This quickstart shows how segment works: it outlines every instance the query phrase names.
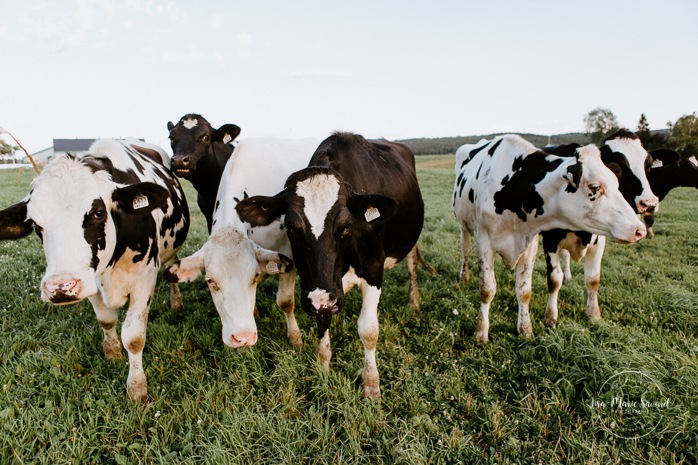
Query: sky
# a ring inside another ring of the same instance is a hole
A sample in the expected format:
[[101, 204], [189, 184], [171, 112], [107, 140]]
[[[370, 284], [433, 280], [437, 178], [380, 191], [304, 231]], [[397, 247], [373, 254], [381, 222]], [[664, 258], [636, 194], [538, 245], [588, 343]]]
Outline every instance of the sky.
[[584, 116], [597, 106], [612, 110], [621, 125], [633, 129], [644, 112], [652, 129], [661, 129], [680, 117], [698, 110], [698, 0], [588, 0], [582, 1], [428, 0], [353, 0], [349, 1], [277, 0], [216, 1], [138, 0], [0, 0], [0, 126], [13, 134], [31, 153], [52, 146], [52, 138], [138, 137], [169, 149], [167, 123], [190, 113], [202, 114], [215, 128], [231, 122], [243, 128], [240, 137], [271, 135], [285, 138], [324, 137], [336, 130], [352, 131], [371, 138], [398, 139], [486, 134], [496, 132], [551, 134], [584, 131]]

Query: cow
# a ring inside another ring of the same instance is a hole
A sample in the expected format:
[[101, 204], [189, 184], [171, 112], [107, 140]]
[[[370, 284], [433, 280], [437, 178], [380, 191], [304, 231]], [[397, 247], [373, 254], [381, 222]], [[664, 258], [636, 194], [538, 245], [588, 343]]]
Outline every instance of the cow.
[[214, 206], [220, 181], [224, 168], [234, 149], [233, 142], [240, 133], [240, 128], [234, 124], [226, 124], [215, 130], [205, 118], [197, 114], [186, 114], [175, 124], [168, 122], [169, 138], [173, 154], [171, 161], [171, 170], [178, 176], [190, 181], [197, 192], [197, 203], [206, 220], [209, 233], [211, 233]]
[[[698, 161], [696, 156], [692, 156], [681, 158], [677, 152], [669, 149], [658, 149], [650, 152], [653, 162], [647, 176], [653, 191], [658, 197], [661, 202], [674, 187], [691, 187], [698, 188]], [[652, 238], [654, 235], [653, 229], [654, 219], [654, 212], [643, 215], [643, 219], [648, 229], [648, 237]]]
[[253, 196], [238, 203], [236, 209], [241, 219], [255, 226], [268, 224], [282, 218], [290, 242], [297, 271], [300, 277], [301, 305], [305, 312], [316, 319], [319, 342], [316, 352], [323, 368], [329, 369], [331, 354], [329, 329], [332, 315], [339, 313], [344, 306], [344, 294], [354, 286], [361, 286], [363, 301], [358, 323], [358, 332], [364, 348], [363, 395], [370, 398], [379, 398], [381, 394], [375, 353], [379, 330], [378, 309], [384, 271], [409, 255], [414, 256], [424, 217], [424, 207], [415, 171], [414, 155], [406, 145], [382, 140], [367, 140], [353, 133], [336, 132], [322, 142], [313, 155], [307, 167], [292, 174], [286, 181], [284, 190], [273, 196]]
[[171, 282], [189, 282], [195, 279], [205, 270], [205, 278], [222, 322], [222, 336], [224, 344], [233, 348], [255, 345], [257, 338], [257, 330], [254, 317], [256, 286], [268, 275], [280, 275], [276, 302], [286, 316], [288, 340], [293, 347], [302, 346], [302, 338], [294, 314], [294, 296], [296, 272], [292, 262], [293, 254], [282, 222], [277, 220], [266, 226], [253, 227], [240, 219], [235, 209], [237, 203], [251, 195], [272, 195], [283, 189], [284, 183], [290, 174], [306, 166], [320, 141], [313, 139], [290, 140], [263, 137], [245, 139], [236, 147], [235, 156], [228, 160], [221, 180], [213, 218], [211, 235], [201, 249], [166, 269], [165, 277]]
[[538, 245], [538, 233], [555, 228], [587, 231], [597, 234], [608, 235], [621, 242], [632, 243], [642, 239], [646, 233], [645, 228], [618, 190], [618, 178], [602, 163], [599, 149], [593, 145], [578, 148], [573, 158], [544, 153], [518, 135], [503, 135], [491, 140], [482, 140], [475, 144], [462, 145], [456, 152], [456, 177], [453, 196], [453, 208], [461, 230], [460, 237], [462, 254], [461, 281], [468, 280], [467, 261], [471, 246], [471, 235], [475, 235], [478, 256], [480, 285], [480, 314], [476, 327], [476, 338], [483, 343], [489, 342], [489, 308], [496, 291], [496, 282], [494, 272], [494, 256], [499, 253], [508, 268], [516, 268], [516, 291], [518, 303], [517, 333], [530, 338], [533, 334], [529, 311], [532, 272]]
[[[72, 304], [88, 298], [104, 333], [103, 347], [106, 359], [113, 359], [122, 357], [122, 342], [128, 353], [129, 367], [127, 394], [135, 402], [148, 402], [147, 384], [142, 361], [142, 354], [146, 339], [147, 318], [160, 265], [174, 263], [178, 250], [186, 238], [189, 226], [189, 215], [185, 196], [178, 181], [166, 167], [167, 155], [161, 148], [133, 139], [123, 140], [101, 139], [94, 142], [86, 153], [80, 156], [67, 155], [50, 162], [33, 181], [31, 191], [24, 199], [0, 212], [0, 240], [20, 239], [35, 231], [42, 242], [47, 264], [40, 286], [42, 300], [55, 305]], [[129, 305], [121, 329], [121, 343], [116, 332], [118, 309], [128, 301]]]
[[[546, 262], [549, 294], [544, 321], [550, 327], [558, 323], [558, 299], [559, 291], [565, 279], [571, 279], [569, 268], [570, 256], [578, 261], [584, 258], [585, 282], [587, 289], [587, 316], [593, 321], [598, 321], [601, 317], [598, 301], [598, 290], [600, 285], [601, 265], [606, 238], [582, 231], [574, 231], [555, 229], [541, 233]], [[625, 200], [637, 213], [647, 215], [658, 210], [659, 200], [652, 190], [646, 174], [650, 167], [652, 159], [643, 146], [639, 138], [632, 132], [622, 129], [607, 137], [601, 147], [601, 157], [603, 162], [619, 178], [619, 189]], [[579, 147], [576, 143], [569, 146], [543, 148], [546, 152], [569, 155], [570, 148]]]

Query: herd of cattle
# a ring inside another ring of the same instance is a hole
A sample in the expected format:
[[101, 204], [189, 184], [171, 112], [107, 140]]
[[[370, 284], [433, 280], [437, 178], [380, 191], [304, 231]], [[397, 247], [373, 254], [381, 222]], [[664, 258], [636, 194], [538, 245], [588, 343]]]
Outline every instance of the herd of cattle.
[[[174, 310], [183, 307], [177, 284], [195, 280], [203, 272], [221, 321], [223, 342], [232, 348], [254, 345], [257, 339], [254, 311], [257, 285], [269, 275], [278, 275], [277, 303], [286, 318], [289, 344], [302, 346], [301, 334], [294, 315], [296, 273], [300, 278], [301, 308], [317, 320], [318, 358], [327, 369], [331, 361], [330, 321], [342, 308], [346, 291], [359, 285], [363, 298], [357, 329], [364, 348], [363, 386], [366, 397], [381, 397], [375, 350], [379, 332], [378, 309], [384, 270], [405, 259], [410, 277], [410, 305], [419, 308], [416, 280], [417, 264], [424, 263], [416, 246], [424, 221], [424, 205], [416, 176], [414, 155], [404, 144], [368, 139], [349, 133], [335, 133], [323, 141], [250, 138], [235, 142], [241, 128], [229, 123], [215, 130], [201, 115], [187, 114], [176, 124], [168, 123], [173, 158], [158, 147], [135, 139], [96, 141], [84, 156], [67, 155], [49, 163], [33, 181], [28, 196], [0, 212], [0, 240], [18, 239], [35, 232], [42, 242], [47, 264], [41, 283], [41, 300], [58, 305], [89, 299], [103, 329], [105, 358], [119, 358], [125, 346], [129, 361], [127, 392], [132, 401], [147, 402], [147, 387], [142, 358], [149, 310], [159, 270], [164, 264]], [[601, 147], [572, 145], [537, 148], [517, 135], [507, 135], [460, 147], [456, 154], [453, 208], [460, 226], [462, 255], [461, 282], [469, 280], [468, 257], [474, 235], [478, 254], [481, 304], [475, 338], [486, 343], [489, 337], [489, 307], [496, 291], [494, 256], [498, 253], [509, 268], [515, 268], [519, 334], [532, 336], [529, 308], [532, 272], [540, 233], [547, 265], [549, 296], [544, 323], [556, 324], [558, 292], [569, 269], [569, 257], [585, 260], [585, 280], [588, 290], [587, 313], [592, 320], [600, 318], [597, 295], [606, 236], [623, 243], [634, 243], [648, 235], [661, 199], [675, 186], [698, 186], [698, 161], [665, 149], [648, 153], [633, 133], [622, 130], [608, 138]], [[207, 222], [209, 238], [195, 254], [179, 260], [177, 253], [185, 240], [191, 222], [185, 196], [177, 177], [190, 180], [198, 194], [197, 203]], [[119, 338], [116, 330], [118, 309], [129, 301]]]

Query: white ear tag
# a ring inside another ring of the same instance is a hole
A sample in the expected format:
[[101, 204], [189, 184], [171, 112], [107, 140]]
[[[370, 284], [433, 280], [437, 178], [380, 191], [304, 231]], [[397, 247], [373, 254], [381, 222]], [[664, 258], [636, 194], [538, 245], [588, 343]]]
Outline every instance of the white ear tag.
[[271, 274], [278, 273], [279, 269], [278, 265], [276, 262], [270, 261], [271, 262], [267, 262], [266, 267], [267, 273]]
[[141, 209], [149, 206], [149, 202], [147, 197], [141, 193], [133, 199], [133, 206], [134, 210]]
[[378, 209], [374, 207], [369, 207], [366, 211], [364, 216], [367, 222], [370, 222], [380, 217], [380, 213]]

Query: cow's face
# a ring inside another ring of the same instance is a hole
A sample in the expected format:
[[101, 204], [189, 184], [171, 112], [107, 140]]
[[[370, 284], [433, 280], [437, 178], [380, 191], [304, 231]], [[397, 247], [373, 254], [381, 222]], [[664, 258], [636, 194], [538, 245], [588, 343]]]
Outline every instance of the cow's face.
[[[166, 203], [167, 191], [152, 183], [143, 183], [125, 187], [119, 187], [111, 181], [109, 174], [95, 166], [90, 166], [72, 157], [64, 157], [48, 165], [33, 182], [30, 194], [21, 203], [0, 212], [0, 239], [14, 239], [27, 236], [33, 229], [42, 241], [47, 264], [45, 274], [41, 282], [41, 296], [44, 301], [55, 304], [74, 303], [97, 293], [97, 276], [103, 272], [112, 258], [116, 242], [115, 215], [136, 215], [149, 214], [154, 209]], [[23, 210], [22, 214], [16, 214], [18, 208]]]
[[615, 174], [602, 162], [599, 149], [594, 144], [579, 148], [577, 162], [569, 166], [566, 175], [567, 184], [560, 190], [557, 201], [564, 216], [575, 229], [612, 237], [619, 242], [632, 243], [641, 239], [647, 234], [644, 226], [639, 220], [637, 215], [619, 191], [619, 181]]
[[349, 268], [349, 258], [357, 253], [357, 244], [368, 241], [381, 243], [380, 226], [395, 213], [396, 204], [393, 200], [377, 195], [360, 195], [354, 192], [332, 171], [321, 168], [309, 168], [296, 173], [290, 177], [283, 192], [274, 197], [255, 196], [239, 202], [235, 208], [241, 219], [255, 225], [265, 225], [285, 214], [284, 223], [291, 245], [301, 284], [301, 305], [306, 312], [312, 315], [338, 313], [343, 307], [343, 293], [342, 278]]
[[633, 135], [624, 131], [617, 136], [607, 140], [602, 148], [602, 161], [619, 176], [619, 185], [620, 191], [628, 203], [632, 206], [636, 213], [650, 213], [658, 211], [659, 199], [652, 191], [647, 178], [647, 173], [652, 165], [652, 158], [644, 148], [640, 140]]
[[261, 248], [236, 228], [229, 226], [214, 231], [201, 249], [194, 254], [169, 267], [165, 275], [170, 282], [189, 282], [197, 278], [205, 269], [205, 278], [222, 323], [222, 337], [225, 344], [234, 348], [253, 345], [257, 340], [257, 330], [254, 318], [255, 297], [257, 285], [268, 275], [282, 273], [291, 269], [293, 265], [292, 261], [284, 255]]
[[240, 133], [240, 128], [233, 124], [226, 124], [215, 130], [202, 115], [189, 114], [182, 117], [176, 125], [168, 121], [169, 137], [173, 154], [171, 161], [171, 169], [177, 176], [189, 178], [195, 174], [198, 165], [214, 155], [213, 148], [213, 143], [220, 143], [227, 144], [233, 141]]

